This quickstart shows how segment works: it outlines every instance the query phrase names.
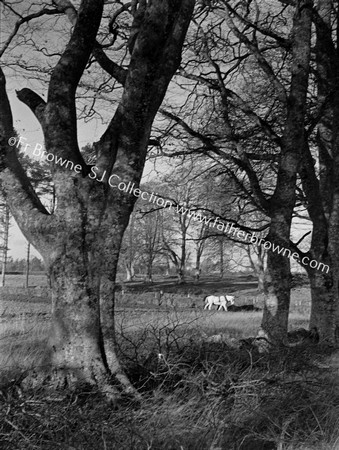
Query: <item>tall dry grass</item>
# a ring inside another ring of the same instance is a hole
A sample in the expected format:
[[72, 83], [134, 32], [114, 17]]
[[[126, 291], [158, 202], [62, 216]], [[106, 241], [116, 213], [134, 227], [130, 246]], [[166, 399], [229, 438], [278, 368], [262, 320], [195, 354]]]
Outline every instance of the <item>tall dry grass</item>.
[[[144, 396], [141, 404], [134, 404], [123, 398], [117, 409], [109, 408], [98, 392], [70, 391], [51, 392], [43, 389], [22, 392], [12, 380], [23, 370], [38, 367], [41, 363], [49, 327], [48, 320], [24, 316], [2, 323], [0, 334], [0, 364], [3, 380], [7, 381], [7, 387], [0, 390], [0, 449], [48, 449], [191, 450], [337, 450], [339, 446], [339, 390], [335, 374], [325, 368], [320, 368], [319, 362], [324, 358], [323, 349], [307, 348], [280, 350], [269, 355], [259, 355], [256, 350], [248, 347], [238, 350], [223, 343], [208, 343], [205, 337], [220, 333], [236, 339], [255, 335], [261, 319], [260, 313], [231, 313], [197, 310], [175, 311], [146, 311], [126, 309], [117, 314], [117, 336], [119, 356], [130, 378]], [[295, 314], [291, 316], [291, 326], [305, 326], [307, 318]]]
[[6, 384], [15, 377], [20, 377], [23, 372], [32, 370], [40, 366], [43, 359], [50, 323], [44, 316], [36, 316], [34, 317], [23, 314], [7, 319], [4, 315], [0, 316], [0, 384]]

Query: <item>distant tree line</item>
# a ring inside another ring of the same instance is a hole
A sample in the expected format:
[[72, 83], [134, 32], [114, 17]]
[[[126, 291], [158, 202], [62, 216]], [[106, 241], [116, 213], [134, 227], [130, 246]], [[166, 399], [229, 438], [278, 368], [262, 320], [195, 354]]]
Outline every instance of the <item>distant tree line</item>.
[[[13, 272], [24, 273], [26, 270], [27, 263], [26, 259], [17, 259], [19, 258], [13, 259], [12, 257], [8, 257], [7, 259], [6, 272], [9, 273]], [[34, 256], [30, 260], [29, 265], [30, 263], [30, 273], [33, 272], [44, 272], [45, 270], [43, 262], [38, 258]]]
[[[120, 254], [119, 265], [119, 274], [125, 273], [125, 281], [132, 281], [136, 275], [141, 275], [151, 283], [154, 275], [176, 276], [179, 282], [183, 282], [187, 276], [199, 280], [200, 276], [212, 273], [221, 277], [230, 269], [250, 271], [258, 276], [258, 288], [263, 289], [263, 283], [266, 252], [236, 238], [209, 225], [215, 223], [216, 219], [229, 220], [233, 223], [239, 223], [248, 229], [257, 229], [260, 222], [260, 215], [251, 208], [248, 212], [240, 198], [235, 204], [234, 199], [238, 194], [236, 186], [230, 178], [226, 181], [213, 173], [202, 175], [204, 169], [197, 162], [193, 169], [187, 161], [180, 169], [174, 167], [164, 176], [143, 185], [142, 190], [150, 193], [154, 192], [170, 205], [170, 208], [162, 208], [139, 197], [125, 233]], [[221, 195], [226, 191], [227, 195]]]

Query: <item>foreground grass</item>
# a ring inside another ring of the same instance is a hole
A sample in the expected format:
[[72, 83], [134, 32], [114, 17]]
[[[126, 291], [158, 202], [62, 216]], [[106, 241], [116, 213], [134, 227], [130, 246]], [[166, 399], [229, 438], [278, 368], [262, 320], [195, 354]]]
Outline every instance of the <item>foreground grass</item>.
[[338, 448], [339, 394], [336, 380], [324, 370], [312, 366], [313, 353], [306, 349], [262, 357], [245, 351], [236, 352], [224, 345], [202, 343], [187, 347], [178, 342], [179, 348], [165, 359], [143, 358], [143, 365], [125, 360], [129, 376], [143, 393], [144, 400], [141, 404], [121, 403], [115, 408], [109, 408], [97, 393], [88, 391], [51, 393], [45, 390], [21, 392], [15, 385], [2, 391], [0, 414], [0, 448], [5, 449], [102, 449], [141, 450], [145, 449], [198, 450], [212, 449], [243, 450], [283, 449], [288, 450], [334, 450]]
[[[339, 391], [337, 381], [330, 370], [318, 367], [324, 349], [289, 349], [267, 356], [260, 355], [252, 348], [234, 349], [222, 343], [207, 343], [205, 337], [220, 333], [238, 339], [256, 334], [261, 318], [260, 313], [228, 313], [196, 310], [163, 312], [136, 311], [120, 311], [117, 321], [119, 355], [130, 378], [145, 398], [141, 404], [133, 404], [123, 401], [115, 408], [109, 408], [98, 393], [84, 389], [80, 392], [52, 392], [42, 389], [22, 392], [16, 382], [23, 370], [40, 366], [49, 326], [46, 320], [21, 319], [7, 323], [0, 336], [0, 363], [3, 385], [0, 395], [0, 449], [53, 449], [182, 450], [270, 450], [335, 450], [339, 448]], [[291, 317], [292, 327], [305, 326], [307, 318], [296, 314]]]
[[[200, 309], [184, 310], [157, 311], [125, 309], [118, 312], [116, 319], [116, 327], [119, 335], [125, 337], [125, 346], [128, 342], [130, 335], [138, 336], [138, 340], [142, 339], [142, 335], [153, 335], [153, 343], [151, 347], [159, 353], [163, 352], [161, 336], [169, 333], [172, 328], [177, 332], [181, 332], [183, 336], [190, 336], [190, 340], [194, 342], [194, 334], [198, 336], [203, 333], [209, 336], [221, 333], [237, 339], [255, 335], [260, 325], [262, 314], [258, 312], [246, 313], [240, 312], [231, 314], [217, 311], [204, 311]], [[44, 315], [28, 316], [24, 315], [12, 317], [6, 320], [0, 315], [0, 384], [5, 373], [16, 372], [40, 366], [44, 353], [50, 325], [49, 321]], [[290, 316], [290, 328], [307, 327], [307, 320], [305, 316], [295, 313]], [[131, 347], [137, 345], [131, 343]]]

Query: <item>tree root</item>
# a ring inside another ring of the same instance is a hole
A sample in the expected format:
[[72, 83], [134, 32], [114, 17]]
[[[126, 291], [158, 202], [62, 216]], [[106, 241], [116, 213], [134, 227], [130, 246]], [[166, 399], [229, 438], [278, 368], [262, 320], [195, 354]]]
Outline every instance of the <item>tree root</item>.
[[[141, 394], [132, 386], [125, 374], [114, 374], [114, 376], [89, 377], [82, 377], [74, 371], [62, 368], [46, 370], [46, 368], [41, 370], [35, 369], [26, 372], [17, 380], [17, 384], [24, 390], [31, 390], [44, 389], [55, 392], [64, 392], [67, 396], [67, 393], [72, 392], [95, 393], [103, 396], [109, 404], [116, 406], [119, 401], [125, 399], [127, 395], [131, 400], [139, 403], [142, 399]], [[117, 387], [117, 380], [119, 384]]]

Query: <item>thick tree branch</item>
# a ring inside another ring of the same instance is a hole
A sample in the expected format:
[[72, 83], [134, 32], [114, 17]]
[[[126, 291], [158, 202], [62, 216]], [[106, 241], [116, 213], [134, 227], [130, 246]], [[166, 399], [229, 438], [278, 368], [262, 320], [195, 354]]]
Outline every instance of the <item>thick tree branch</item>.
[[263, 35], [269, 37], [273, 39], [283, 48], [287, 50], [291, 49], [292, 44], [291, 40], [287, 39], [273, 31], [271, 29], [265, 28], [259, 25], [250, 21], [246, 18], [242, 16], [233, 8], [228, 4], [228, 7], [234, 16], [238, 18], [241, 22], [257, 31], [258, 31]]
[[[53, 70], [49, 84], [47, 104], [44, 110], [44, 117], [43, 124], [46, 150], [49, 152], [72, 161], [74, 165], [79, 164], [85, 169], [86, 165], [78, 147], [77, 132], [77, 122], [75, 100], [75, 93], [80, 79], [84, 71], [89, 58], [92, 52], [103, 11], [103, 0], [82, 0], [77, 17], [71, 3], [63, 0], [55, 0], [55, 4], [67, 9], [65, 11], [72, 21], [76, 20], [69, 42], [61, 57]], [[55, 174], [63, 168], [55, 165]]]
[[78, 83], [85, 69], [88, 60], [93, 48], [100, 23], [103, 10], [104, 0], [83, 0], [81, 4], [72, 35], [66, 49], [54, 69], [51, 77], [48, 96], [48, 103], [60, 99], [60, 95], [66, 99], [69, 95], [74, 95]]
[[230, 154], [225, 153], [218, 145], [214, 143], [212, 139], [194, 130], [182, 119], [170, 112], [161, 108], [158, 110], [165, 116], [176, 122], [179, 125], [191, 136], [200, 140], [205, 146], [206, 152], [209, 151], [220, 157], [224, 160], [231, 161], [237, 165], [240, 168], [246, 172], [252, 187], [255, 199], [255, 203], [267, 214], [269, 210], [269, 204], [262, 191], [260, 185], [257, 175], [253, 169], [247, 157], [240, 144], [238, 143], [231, 142], [232, 145], [235, 145], [239, 158], [237, 158]]
[[[172, 1], [158, 0], [153, 2], [143, 2], [142, 11], [145, 6], [147, 19], [141, 22], [133, 44], [133, 49], [124, 88], [124, 92], [116, 113], [110, 124], [98, 143], [100, 149], [98, 163], [100, 170], [112, 170], [115, 163], [119, 147], [123, 146], [124, 150], [121, 154], [121, 160], [130, 159], [130, 171], [133, 167], [139, 167], [139, 162], [145, 158], [146, 154], [148, 138], [145, 146], [144, 137], [149, 134], [155, 116], [165, 95], [168, 84], [180, 65], [182, 44], [185, 38], [193, 11], [195, 0]], [[134, 136], [135, 142], [125, 135]], [[115, 132], [119, 127], [120, 133]]]
[[[95, 43], [93, 50], [93, 55], [98, 63], [102, 68], [104, 70], [121, 84], [124, 86], [127, 74], [127, 70], [123, 68], [109, 58], [108, 57], [97, 41]], [[75, 26], [77, 19], [77, 12], [70, 0], [54, 0], [54, 4], [56, 4], [60, 12], [64, 12], [67, 16], [72, 25]], [[110, 22], [110, 27], [111, 27], [116, 15], [114, 15]], [[124, 10], [127, 9], [127, 5], [125, 5], [120, 9]]]
[[126, 80], [127, 74], [127, 70], [123, 68], [109, 58], [105, 53], [102, 48], [101, 49], [97, 44], [94, 48], [92, 53], [96, 60], [103, 70], [104, 70], [122, 85], [124, 85]]
[[28, 106], [34, 114], [43, 128], [44, 125], [44, 115], [46, 103], [41, 97], [29, 88], [25, 88], [21, 90], [16, 92], [18, 99]]
[[17, 137], [13, 126], [13, 122], [11, 109], [6, 90], [6, 78], [0, 66], [0, 159], [0, 174], [1, 186], [10, 200], [11, 209], [14, 216], [18, 222], [26, 231], [27, 235], [31, 235], [32, 225], [39, 223], [36, 230], [36, 234], [40, 233], [44, 224], [44, 220], [49, 213], [42, 204], [39, 198], [30, 182], [17, 157], [15, 147], [10, 145], [10, 139]]

